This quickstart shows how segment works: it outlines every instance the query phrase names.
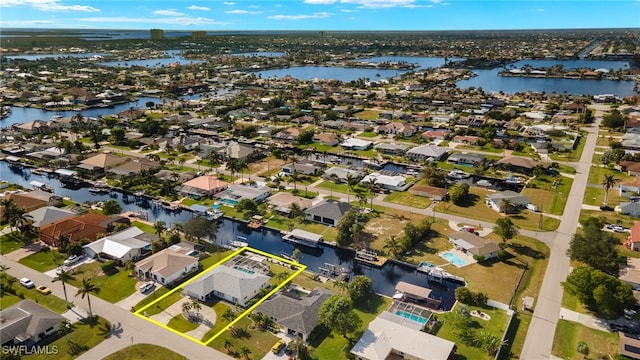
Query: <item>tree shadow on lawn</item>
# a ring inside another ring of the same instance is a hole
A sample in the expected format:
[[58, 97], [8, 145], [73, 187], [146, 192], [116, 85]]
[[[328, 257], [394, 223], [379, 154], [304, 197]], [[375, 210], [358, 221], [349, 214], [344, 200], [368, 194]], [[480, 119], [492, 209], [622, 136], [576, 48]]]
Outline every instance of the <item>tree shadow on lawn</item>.
[[[455, 204], [456, 205], [463, 208], [466, 208], [474, 206], [480, 199], [479, 195], [469, 193], [466, 197], [465, 197]], [[446, 207], [448, 208], [452, 203]]]
[[507, 245], [508, 247], [514, 251], [519, 255], [525, 256], [529, 257], [533, 259], [544, 259], [545, 255], [541, 252], [532, 248], [527, 245], [516, 243], [512, 243]]

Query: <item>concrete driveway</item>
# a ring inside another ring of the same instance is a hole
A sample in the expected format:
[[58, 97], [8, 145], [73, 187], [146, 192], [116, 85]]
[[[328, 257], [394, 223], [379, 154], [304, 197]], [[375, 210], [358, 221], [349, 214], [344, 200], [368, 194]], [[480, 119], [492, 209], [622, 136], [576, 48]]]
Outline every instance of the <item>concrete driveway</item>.
[[[274, 354], [270, 351], [261, 359], [264, 360], [276, 360], [289, 359], [289, 355], [285, 354], [285, 352], [283, 348], [278, 354]], [[280, 332], [274, 334], [280, 338], [285, 340], [288, 345], [293, 339], [287, 334]], [[271, 345], [275, 345], [275, 343]]]
[[132, 310], [130, 309], [148, 296], [153, 296], [152, 293], [157, 290], [159, 286], [158, 284], [154, 287], [152, 291], [148, 291], [147, 293], [142, 293], [137, 289], [145, 282], [138, 281], [135, 286], [137, 291], [126, 298], [114, 304], [119, 307], [126, 310]]

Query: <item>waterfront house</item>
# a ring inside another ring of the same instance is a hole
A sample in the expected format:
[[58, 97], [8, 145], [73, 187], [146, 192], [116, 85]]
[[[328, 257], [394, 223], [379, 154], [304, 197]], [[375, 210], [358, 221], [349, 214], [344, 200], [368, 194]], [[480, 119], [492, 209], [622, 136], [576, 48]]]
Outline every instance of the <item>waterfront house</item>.
[[342, 218], [346, 212], [352, 209], [352, 207], [349, 203], [330, 200], [324, 200], [319, 203], [309, 208], [304, 211], [306, 220], [312, 221], [331, 226], [336, 226]]
[[325, 288], [317, 287], [310, 292], [283, 290], [275, 294], [258, 306], [256, 311], [268, 316], [272, 320], [279, 326], [281, 331], [290, 335], [299, 336], [305, 341], [313, 330], [318, 324], [318, 312], [320, 307], [333, 293]]
[[340, 141], [340, 139], [338, 135], [334, 133], [326, 132], [322, 133], [314, 134], [313, 141], [317, 142], [323, 145], [329, 146], [333, 146], [337, 145]]
[[33, 345], [47, 337], [55, 333], [65, 318], [62, 316], [30, 300], [23, 300], [15, 304], [0, 310], [0, 343], [3, 349], [8, 346]]
[[356, 359], [367, 360], [406, 359], [448, 360], [453, 358], [456, 348], [455, 343], [424, 332], [407, 322], [405, 317], [385, 311], [369, 323], [366, 330], [350, 352]]
[[230, 184], [226, 190], [218, 195], [222, 202], [226, 204], [235, 204], [243, 199], [248, 199], [252, 200], [256, 202], [262, 202], [271, 195], [271, 188], [262, 186], [263, 187], [256, 187], [234, 184]]
[[496, 211], [501, 212], [505, 212], [504, 205], [505, 201], [509, 203], [518, 208], [522, 208], [531, 203], [531, 200], [526, 196], [516, 192], [510, 190], [506, 190], [498, 193], [489, 194], [486, 198], [486, 202], [488, 206]]
[[115, 224], [119, 223], [130, 224], [129, 219], [117, 216], [108, 216], [96, 213], [87, 213], [74, 217], [65, 218], [40, 227], [39, 235], [41, 240], [51, 246], [60, 246], [60, 237], [65, 236], [69, 242], [77, 242], [83, 239], [94, 241], [113, 230]]
[[270, 277], [258, 271], [252, 270], [254, 267], [234, 265], [233, 267], [221, 264], [199, 276], [193, 281], [183, 287], [183, 294], [204, 302], [217, 297], [239, 306], [245, 307], [249, 301], [259, 294], [260, 290], [269, 286]]
[[302, 160], [295, 163], [291, 163], [287, 164], [282, 167], [282, 172], [289, 175], [294, 173], [306, 175], [310, 175], [315, 176], [322, 172], [322, 167], [311, 161]]
[[509, 157], [505, 157], [497, 161], [497, 166], [504, 169], [508, 171], [512, 171], [525, 174], [531, 174], [534, 168], [539, 165], [542, 166], [546, 165], [530, 158], [519, 157], [515, 156], [511, 156]]
[[436, 201], [445, 201], [449, 190], [442, 188], [418, 184], [414, 184], [409, 190], [410, 193], [414, 195], [430, 198]]
[[207, 197], [212, 197], [228, 188], [229, 184], [226, 182], [219, 179], [215, 176], [209, 175], [203, 175], [187, 181], [178, 187], [177, 190], [180, 195], [194, 198]]
[[144, 280], [152, 280], [160, 283], [164, 285], [169, 285], [190, 274], [198, 270], [198, 257], [189, 255], [194, 251], [193, 248], [180, 243], [180, 244], [173, 245], [137, 262], [135, 267], [135, 271], [139, 279]]
[[442, 159], [447, 153], [449, 149], [448, 148], [440, 147], [429, 145], [421, 145], [423, 146], [418, 146], [411, 149], [406, 153], [406, 157], [411, 160], [416, 161], [438, 161]]
[[360, 182], [361, 184], [365, 185], [370, 184], [370, 181], [375, 180], [375, 185], [383, 188], [391, 190], [402, 191], [406, 185], [406, 180], [404, 176], [398, 175], [387, 175], [379, 172], [375, 172], [365, 176]]
[[355, 138], [349, 138], [345, 140], [339, 145], [346, 149], [355, 150], [366, 150], [372, 147], [373, 143], [372, 142], [359, 139]]
[[376, 145], [375, 144], [374, 148], [376, 151], [384, 154], [393, 155], [403, 155], [408, 151], [409, 147], [405, 145], [401, 144], [393, 143], [380, 143]]
[[[8, 200], [14, 203], [14, 205], [25, 210], [25, 212], [30, 212], [48, 205], [46, 201], [28, 196], [24, 194], [12, 193], [6, 195], [1, 199]], [[4, 206], [0, 204], [0, 219], [4, 221]]]
[[109, 153], [100, 153], [89, 157], [81, 161], [77, 168], [85, 171], [83, 172], [89, 175], [93, 175], [96, 173], [102, 174], [108, 169], [125, 163], [130, 160], [130, 158], [116, 155]]
[[365, 174], [362, 170], [349, 169], [340, 167], [332, 167], [324, 171], [323, 178], [333, 181], [342, 182], [346, 182], [348, 175], [351, 175], [354, 179], [358, 179], [362, 178]]
[[290, 143], [297, 143], [299, 137], [305, 129], [294, 127], [290, 128], [287, 128], [278, 132], [272, 136], [273, 140], [285, 142]]
[[145, 232], [136, 227], [131, 227], [126, 229], [102, 238], [83, 246], [84, 252], [88, 257], [93, 258], [95, 257], [103, 259], [107, 258], [115, 260], [119, 263], [122, 264], [128, 260], [136, 260], [146, 253], [151, 251], [151, 243], [160, 240], [160, 237]]
[[447, 158], [447, 162], [459, 165], [474, 165], [483, 163], [487, 158], [483, 155], [479, 154], [465, 153], [454, 153]]
[[56, 221], [76, 216], [76, 214], [69, 210], [59, 208], [52, 206], [46, 206], [27, 213], [31, 218], [33, 220], [32, 224], [36, 229], [44, 225], [52, 223]]
[[622, 161], [618, 164], [620, 165], [620, 170], [627, 173], [628, 176], [640, 176], [640, 162], [630, 161]]
[[283, 213], [288, 214], [291, 212], [291, 208], [292, 204], [297, 204], [298, 207], [303, 210], [308, 208], [312, 206], [312, 201], [309, 199], [303, 198], [292, 194], [288, 192], [279, 192], [266, 199], [270, 206], [272, 206], [274, 210]]
[[467, 231], [458, 231], [448, 235], [449, 242], [466, 253], [472, 254], [474, 258], [488, 259], [495, 258], [500, 250], [500, 247], [494, 242]]
[[141, 158], [137, 158], [107, 170], [107, 172], [115, 175], [119, 177], [127, 177], [134, 176], [140, 173], [144, 170], [152, 170], [161, 167], [161, 164], [155, 161], [149, 159]]

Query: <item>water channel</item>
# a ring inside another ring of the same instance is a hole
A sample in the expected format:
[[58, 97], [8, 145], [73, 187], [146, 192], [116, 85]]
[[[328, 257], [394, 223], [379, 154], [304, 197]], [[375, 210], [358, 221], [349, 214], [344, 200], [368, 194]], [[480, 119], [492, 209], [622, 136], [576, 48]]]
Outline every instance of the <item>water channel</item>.
[[[299, 247], [302, 253], [300, 262], [308, 266], [309, 270], [316, 271], [327, 264], [333, 264], [339, 268], [344, 267], [353, 275], [365, 275], [371, 278], [376, 292], [389, 296], [395, 294], [395, 285], [399, 280], [432, 289], [433, 297], [442, 299], [441, 307], [446, 310], [450, 309], [454, 302], [454, 290], [461, 285], [448, 281], [441, 284], [429, 281], [429, 276], [418, 271], [413, 267], [389, 261], [381, 269], [354, 260], [354, 251], [324, 245], [318, 248]], [[56, 177], [47, 175], [33, 174], [29, 168], [10, 167], [6, 162], [0, 160], [0, 179], [29, 188], [31, 187], [30, 182], [36, 180], [51, 186], [56, 195], [67, 197], [78, 203], [89, 201], [104, 201], [111, 199], [118, 201], [124, 211], [145, 212], [150, 222], [160, 220], [165, 221], [168, 227], [178, 222], [185, 223], [195, 215], [188, 210], [170, 210], [154, 203], [146, 197], [139, 197], [119, 191], [112, 191], [108, 194], [96, 195], [89, 192], [87, 187], [74, 190], [63, 187]], [[259, 230], [249, 229], [245, 223], [225, 218], [221, 222], [219, 230], [213, 242], [221, 245], [240, 239], [254, 248], [277, 255], [283, 253], [292, 254], [295, 245], [283, 241], [281, 232], [264, 228]]]

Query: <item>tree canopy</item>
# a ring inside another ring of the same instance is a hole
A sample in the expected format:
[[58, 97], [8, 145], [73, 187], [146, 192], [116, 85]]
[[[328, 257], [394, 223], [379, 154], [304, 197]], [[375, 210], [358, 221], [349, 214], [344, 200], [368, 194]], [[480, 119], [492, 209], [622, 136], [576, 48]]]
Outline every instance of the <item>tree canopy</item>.
[[610, 316], [621, 315], [627, 307], [631, 306], [636, 303], [631, 286], [624, 283], [616, 277], [607, 274], [597, 269], [582, 266], [575, 269], [569, 274], [566, 280], [563, 284], [564, 288], [571, 294], [577, 297], [581, 303], [591, 310]]
[[493, 229], [494, 232], [502, 238], [503, 243], [506, 243], [506, 241], [511, 239], [520, 233], [515, 225], [510, 218], [504, 218], [500, 218], [496, 220], [496, 225]]
[[608, 232], [602, 231], [601, 222], [597, 219], [583, 222], [583, 231], [573, 235], [567, 254], [572, 260], [576, 260], [582, 262], [591, 267], [612, 275], [617, 276], [620, 265], [626, 264], [626, 259], [620, 256], [616, 247], [619, 243], [618, 239]]
[[469, 184], [467, 183], [457, 183], [449, 188], [449, 195], [451, 199], [454, 203], [458, 205], [463, 202], [467, 197], [469, 194]]
[[356, 307], [366, 307], [372, 294], [374, 293], [371, 279], [364, 275], [357, 275], [348, 283], [348, 287], [347, 291], [351, 300]]
[[118, 214], [122, 212], [122, 209], [120, 205], [116, 200], [110, 199], [106, 200], [103, 204], [103, 209], [102, 211], [104, 215], [109, 215]]
[[333, 295], [326, 300], [321, 306], [318, 312], [318, 319], [320, 324], [330, 329], [339, 333], [346, 338], [348, 333], [351, 333], [359, 329], [362, 324], [362, 320], [358, 316], [353, 310], [352, 302], [348, 297], [341, 295]]
[[217, 222], [210, 221], [203, 217], [196, 217], [189, 220], [185, 225], [185, 235], [195, 237], [199, 241], [203, 238], [207, 237], [211, 238], [215, 238], [218, 229]]

